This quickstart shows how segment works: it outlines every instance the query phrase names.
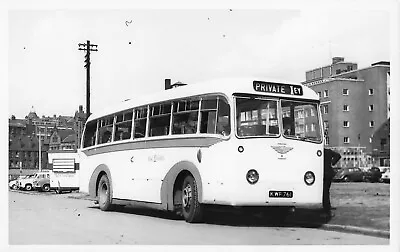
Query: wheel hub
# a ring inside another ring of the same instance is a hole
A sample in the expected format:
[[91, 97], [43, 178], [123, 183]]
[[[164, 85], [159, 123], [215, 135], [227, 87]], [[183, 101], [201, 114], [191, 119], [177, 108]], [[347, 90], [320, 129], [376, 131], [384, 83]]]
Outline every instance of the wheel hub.
[[185, 188], [183, 189], [182, 198], [183, 207], [186, 209], [190, 207], [190, 203], [192, 196], [192, 190], [190, 184], [187, 184]]
[[100, 202], [104, 203], [106, 200], [107, 195], [108, 191], [107, 185], [105, 184], [104, 183], [101, 187], [100, 193], [99, 198], [100, 196]]

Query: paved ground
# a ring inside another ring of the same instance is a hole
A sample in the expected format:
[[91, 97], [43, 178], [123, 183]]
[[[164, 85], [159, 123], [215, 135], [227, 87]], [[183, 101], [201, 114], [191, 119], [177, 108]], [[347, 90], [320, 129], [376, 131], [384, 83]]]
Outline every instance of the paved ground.
[[53, 194], [29, 194], [9, 191], [9, 243], [13, 245], [20, 244], [135, 244], [146, 245], [150, 244], [181, 245], [273, 245], [336, 244], [357, 244], [364, 245], [368, 244], [389, 245], [389, 239], [310, 228], [305, 228], [290, 224], [282, 226], [256, 225], [245, 220], [238, 220], [237, 215], [223, 214], [215, 221], [199, 224], [189, 224], [181, 220], [175, 219], [163, 212], [129, 208], [116, 212], [102, 212], [91, 201], [79, 199], [68, 198], [68, 194], [59, 195]]
[[332, 199], [332, 205], [335, 207], [334, 211], [335, 215], [329, 222], [330, 224], [349, 225], [388, 231], [390, 230], [390, 184], [378, 183], [333, 183], [331, 191]]

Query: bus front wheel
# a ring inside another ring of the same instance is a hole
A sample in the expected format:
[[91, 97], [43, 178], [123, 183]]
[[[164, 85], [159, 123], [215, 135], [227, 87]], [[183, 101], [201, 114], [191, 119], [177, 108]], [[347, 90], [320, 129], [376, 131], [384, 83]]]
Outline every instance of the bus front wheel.
[[107, 176], [105, 175], [103, 175], [100, 179], [98, 187], [98, 198], [99, 206], [102, 211], [108, 211], [112, 210], [113, 206], [111, 203], [111, 194], [110, 189], [111, 189], [109, 180]]
[[187, 176], [186, 176], [183, 182], [182, 189], [182, 213], [184, 218], [186, 222], [191, 223], [193, 223], [201, 221], [203, 210], [201, 205], [198, 200], [198, 191], [197, 184], [194, 178], [190, 175], [189, 175]]

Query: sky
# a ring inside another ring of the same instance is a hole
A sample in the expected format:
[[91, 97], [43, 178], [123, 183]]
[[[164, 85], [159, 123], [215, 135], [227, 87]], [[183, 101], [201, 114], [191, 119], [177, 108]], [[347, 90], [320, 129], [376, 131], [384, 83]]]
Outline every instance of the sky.
[[84, 43], [88, 40], [98, 46], [98, 52], [91, 52], [91, 113], [111, 104], [136, 96], [164, 90], [164, 79], [170, 78], [173, 83], [179, 81], [190, 84], [209, 79], [224, 77], [254, 76], [260, 79], [269, 77], [296, 82], [305, 81], [305, 71], [331, 64], [331, 57], [342, 56], [347, 61], [358, 63], [358, 68], [365, 68], [378, 61], [390, 61], [391, 42], [390, 7], [383, 4], [380, 8], [328, 8], [305, 5], [294, 8], [237, 8], [225, 6], [198, 8], [139, 8], [120, 9], [113, 7], [100, 9], [74, 8], [33, 8], [12, 8], [8, 10], [8, 117], [24, 118], [32, 109], [40, 116], [67, 115], [73, 116], [80, 104], [86, 109], [86, 70], [84, 66], [84, 51], [78, 50], [78, 43]]

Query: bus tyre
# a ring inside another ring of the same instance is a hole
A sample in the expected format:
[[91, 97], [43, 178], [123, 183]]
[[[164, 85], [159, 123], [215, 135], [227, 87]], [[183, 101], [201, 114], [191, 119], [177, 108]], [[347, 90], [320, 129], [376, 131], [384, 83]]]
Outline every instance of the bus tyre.
[[194, 178], [190, 175], [186, 176], [183, 182], [182, 191], [182, 214], [186, 222], [191, 223], [193, 223], [201, 221], [202, 217], [203, 210], [201, 205], [198, 200], [198, 190], [196, 182]]
[[111, 189], [108, 177], [105, 175], [103, 175], [100, 180], [99, 183], [98, 188], [98, 192], [99, 206], [102, 211], [108, 211], [113, 210], [113, 207], [111, 203], [111, 196], [110, 189]]
[[18, 188], [16, 184], [15, 184], [11, 186], [13, 187], [12, 188], [13, 190], [17, 190]]
[[31, 191], [32, 189], [32, 185], [31, 184], [27, 184], [26, 186], [25, 184], [25, 190], [27, 191]]
[[46, 184], [44, 186], [43, 184], [42, 190], [45, 192], [49, 192], [50, 190], [50, 185]]

